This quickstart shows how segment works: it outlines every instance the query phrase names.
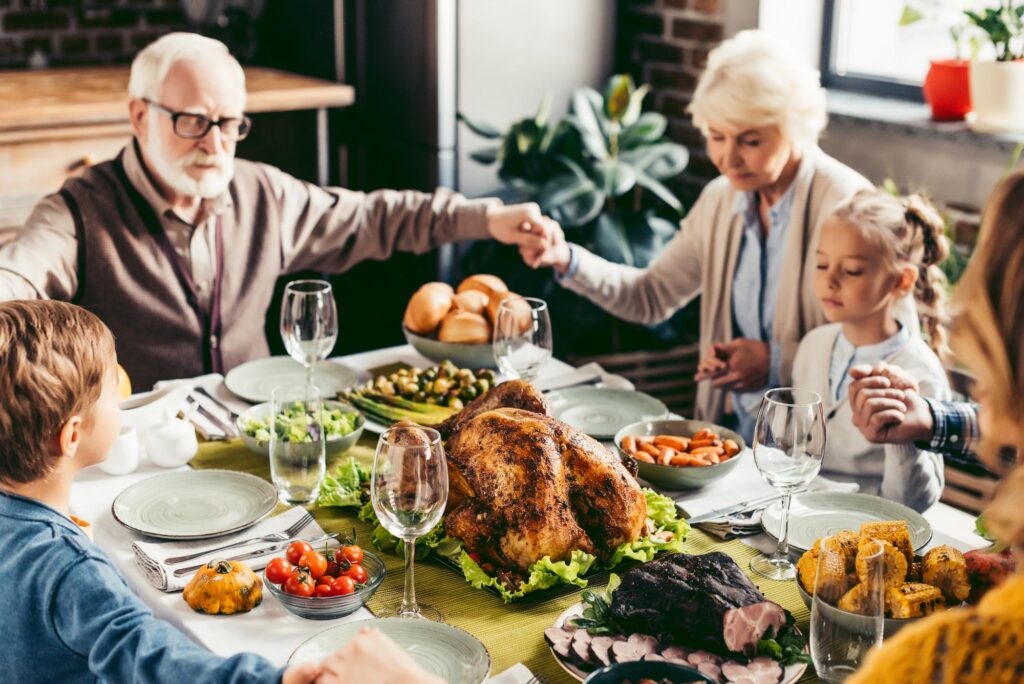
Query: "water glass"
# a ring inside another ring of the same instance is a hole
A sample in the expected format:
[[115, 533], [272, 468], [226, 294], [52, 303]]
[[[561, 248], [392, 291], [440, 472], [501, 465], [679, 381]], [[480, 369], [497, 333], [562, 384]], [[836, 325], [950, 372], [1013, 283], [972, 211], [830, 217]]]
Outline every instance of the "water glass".
[[493, 336], [493, 352], [496, 363], [503, 374], [529, 382], [535, 379], [544, 365], [551, 358], [553, 349], [551, 323], [547, 303], [543, 300], [535, 298], [508, 297], [502, 301], [495, 316]]
[[788, 537], [789, 508], [792, 494], [806, 487], [818, 474], [825, 451], [826, 431], [820, 395], [812, 391], [793, 388], [777, 388], [765, 393], [760, 407], [753, 438], [753, 454], [755, 463], [763, 479], [782, 493], [782, 512], [778, 546], [771, 556], [760, 555], [751, 560], [749, 567], [758, 574], [773, 580], [790, 580], [796, 577], [795, 566], [789, 558]]
[[[371, 497], [374, 510], [382, 526], [389, 532], [404, 542], [405, 568], [405, 584], [402, 605], [395, 611], [387, 611], [386, 615], [394, 617], [441, 620], [441, 614], [431, 607], [417, 604], [415, 592], [414, 570], [415, 540], [431, 531], [440, 522], [446, 506], [448, 494], [448, 473], [440, 435], [436, 430], [414, 426], [395, 426], [382, 433], [378, 442], [371, 478]], [[378, 611], [378, 617], [385, 616]]]
[[323, 406], [319, 391], [314, 387], [307, 384], [293, 384], [274, 387], [272, 394], [271, 408], [272, 426], [270, 430], [269, 447], [271, 478], [281, 500], [287, 504], [304, 505], [316, 501], [326, 468], [326, 440], [322, 426]]
[[306, 384], [313, 387], [313, 371], [315, 364], [327, 358], [334, 347], [338, 334], [337, 308], [330, 283], [320, 280], [298, 280], [287, 284], [283, 297], [280, 326], [282, 339], [290, 356], [306, 367]]
[[830, 684], [842, 682], [861, 666], [869, 650], [882, 643], [884, 623], [884, 556], [882, 544], [872, 539], [861, 541], [857, 556], [857, 572], [859, 583], [853, 587], [855, 612], [840, 610], [836, 605], [841, 597], [844, 586], [842, 577], [836, 574], [844, 572], [844, 560], [838, 546], [833, 546], [826, 537], [820, 544], [817, 573], [811, 610], [810, 635], [811, 656], [819, 678]]

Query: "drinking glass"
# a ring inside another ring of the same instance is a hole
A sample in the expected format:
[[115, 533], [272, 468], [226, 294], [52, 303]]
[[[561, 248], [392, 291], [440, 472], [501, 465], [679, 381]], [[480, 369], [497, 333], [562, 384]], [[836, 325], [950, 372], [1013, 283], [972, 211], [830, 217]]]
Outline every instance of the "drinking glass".
[[882, 544], [874, 539], [862, 540], [857, 555], [857, 571], [859, 582], [851, 591], [856, 593], [856, 612], [847, 612], [836, 607], [844, 587], [841, 576], [836, 576], [836, 571], [845, 572], [845, 563], [838, 547], [832, 546], [827, 538], [820, 543], [817, 573], [811, 610], [810, 635], [810, 647], [812, 659], [819, 678], [830, 684], [842, 682], [861, 666], [869, 649], [882, 643], [884, 624], [884, 556]]
[[290, 384], [275, 387], [272, 392], [271, 410], [272, 424], [270, 431], [269, 446], [271, 478], [281, 500], [289, 504], [305, 505], [315, 501], [325, 474], [326, 464], [325, 452], [326, 442], [322, 426], [322, 401], [316, 387], [305, 384]]
[[431, 607], [417, 604], [415, 592], [414, 569], [415, 543], [417, 538], [431, 531], [441, 519], [447, 502], [448, 492], [448, 474], [440, 435], [436, 430], [412, 426], [394, 426], [380, 435], [373, 466], [370, 489], [373, 507], [382, 526], [389, 532], [404, 541], [405, 569], [405, 583], [403, 600], [399, 609], [385, 613], [394, 617], [442, 620], [440, 613]]
[[505, 375], [518, 378], [528, 382], [534, 380], [545, 363], [551, 358], [553, 345], [550, 317], [546, 301], [535, 298], [508, 297], [500, 303], [495, 319], [493, 335], [493, 352], [496, 363]]
[[313, 387], [313, 371], [316, 363], [325, 359], [333, 349], [338, 336], [337, 308], [330, 283], [320, 280], [298, 280], [287, 284], [283, 297], [280, 326], [282, 339], [290, 356], [306, 367], [306, 384]]
[[825, 452], [826, 432], [820, 395], [812, 391], [794, 388], [778, 388], [767, 391], [763, 397], [755, 427], [753, 442], [753, 452], [755, 463], [763, 479], [782, 494], [781, 526], [777, 550], [770, 556], [759, 555], [751, 560], [750, 567], [758, 574], [773, 580], [787, 580], [796, 577], [796, 568], [789, 558], [788, 537], [789, 510], [792, 495], [807, 486], [817, 475]]

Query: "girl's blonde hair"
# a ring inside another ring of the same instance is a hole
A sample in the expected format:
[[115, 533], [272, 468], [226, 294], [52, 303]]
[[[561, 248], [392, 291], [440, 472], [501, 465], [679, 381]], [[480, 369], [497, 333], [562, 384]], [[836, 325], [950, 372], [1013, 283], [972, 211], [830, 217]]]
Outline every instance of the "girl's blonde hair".
[[[981, 410], [985, 412], [991, 434], [983, 434], [982, 456], [993, 470], [1000, 471], [1006, 469], [998, 456], [998, 447], [1005, 443], [1010, 435], [1016, 436], [1018, 455], [1024, 444], [1020, 443], [1024, 424], [1024, 270], [1024, 174], [1018, 172], [1003, 180], [991, 194], [984, 211], [976, 249], [957, 287], [955, 302], [956, 315], [952, 329], [952, 343], [958, 359], [964, 362], [977, 377], [984, 394]], [[986, 524], [1002, 540], [1019, 546], [1024, 544], [1024, 514], [1020, 505], [1024, 498], [1024, 467], [1019, 465], [1005, 476], [995, 498], [986, 513]]]
[[804, 153], [816, 146], [821, 132], [827, 124], [826, 96], [818, 73], [799, 54], [761, 30], [746, 30], [723, 42], [709, 53], [707, 65], [700, 77], [687, 111], [692, 115], [693, 123], [707, 136], [711, 126], [718, 125], [741, 129], [759, 126], [777, 125], [795, 148]]
[[860, 230], [887, 260], [894, 272], [908, 263], [919, 269], [914, 294], [921, 323], [931, 348], [942, 358], [948, 357], [946, 326], [948, 319], [944, 304], [946, 279], [939, 266], [949, 255], [949, 244], [945, 234], [945, 223], [937, 211], [926, 199], [916, 194], [901, 197], [877, 189], [860, 191], [839, 205], [833, 213], [834, 217]]

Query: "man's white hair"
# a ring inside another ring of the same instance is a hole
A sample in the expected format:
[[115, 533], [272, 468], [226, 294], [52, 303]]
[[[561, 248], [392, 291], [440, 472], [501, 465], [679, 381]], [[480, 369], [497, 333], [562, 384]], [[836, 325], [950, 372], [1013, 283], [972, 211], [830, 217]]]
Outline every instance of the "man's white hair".
[[175, 32], [161, 37], [139, 52], [132, 62], [128, 87], [129, 97], [159, 101], [161, 87], [171, 68], [180, 61], [204, 62], [211, 60], [221, 60], [235, 71], [244, 92], [245, 78], [243, 69], [224, 43], [195, 33]]
[[797, 149], [803, 152], [815, 146], [827, 122], [826, 97], [820, 82], [820, 74], [799, 55], [762, 31], [745, 30], [721, 44], [709, 53], [707, 66], [699, 80], [688, 110], [692, 115], [694, 124], [707, 136], [709, 127], [725, 127], [738, 130], [758, 126], [777, 125]]

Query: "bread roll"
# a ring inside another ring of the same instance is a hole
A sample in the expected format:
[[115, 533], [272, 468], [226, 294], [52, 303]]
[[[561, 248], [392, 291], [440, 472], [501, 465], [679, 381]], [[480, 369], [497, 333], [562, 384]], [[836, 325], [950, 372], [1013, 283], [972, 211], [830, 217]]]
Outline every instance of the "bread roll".
[[403, 318], [403, 323], [408, 330], [418, 334], [425, 335], [433, 333], [441, 322], [451, 309], [454, 297], [454, 292], [448, 284], [440, 282], [426, 283], [411, 297]]
[[458, 287], [456, 292], [460, 294], [464, 292], [474, 290], [481, 291], [489, 297], [496, 293], [508, 292], [508, 288], [504, 282], [496, 276], [487, 274], [480, 274], [467, 277]]
[[516, 334], [521, 335], [527, 332], [532, 326], [532, 319], [531, 308], [528, 302], [518, 294], [505, 292], [507, 293], [497, 293], [490, 298], [487, 308], [488, 316], [493, 326], [497, 326], [497, 322], [498, 311], [502, 303], [509, 299], [513, 303], [509, 305], [516, 311]]
[[484, 292], [477, 290], [468, 290], [454, 296], [453, 308], [459, 310], [477, 314], [484, 314], [489, 300], [488, 296]]
[[469, 312], [456, 310], [449, 313], [442, 321], [438, 337], [441, 342], [475, 344], [491, 342], [491, 327], [487, 320], [482, 315]]

